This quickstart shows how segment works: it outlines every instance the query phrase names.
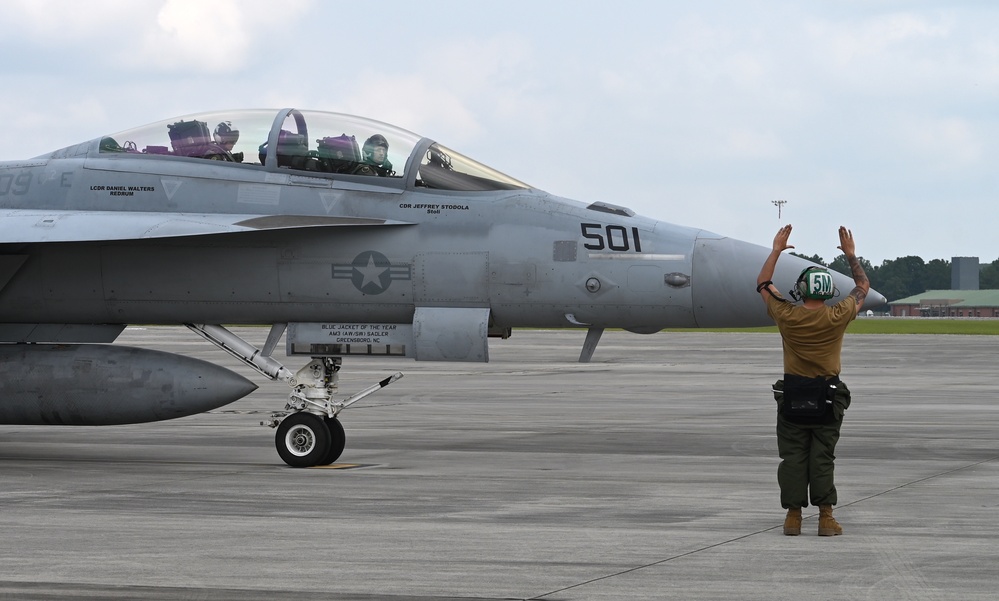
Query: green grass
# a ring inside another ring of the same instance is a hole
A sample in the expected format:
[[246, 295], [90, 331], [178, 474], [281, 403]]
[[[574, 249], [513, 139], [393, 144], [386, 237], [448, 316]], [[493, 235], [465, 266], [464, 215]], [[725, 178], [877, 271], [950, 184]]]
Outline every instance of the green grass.
[[[925, 318], [872, 318], [860, 317], [849, 325], [847, 332], [851, 334], [941, 334], [964, 335], [999, 335], [999, 319], [947, 319]], [[767, 327], [734, 329], [671, 329], [666, 331], [760, 332], [777, 333], [776, 325]]]
[[881, 319], [859, 318], [848, 327], [848, 333], [865, 334], [947, 334], [970, 335], [999, 335], [999, 320], [963, 319], [908, 318], [885, 318]]

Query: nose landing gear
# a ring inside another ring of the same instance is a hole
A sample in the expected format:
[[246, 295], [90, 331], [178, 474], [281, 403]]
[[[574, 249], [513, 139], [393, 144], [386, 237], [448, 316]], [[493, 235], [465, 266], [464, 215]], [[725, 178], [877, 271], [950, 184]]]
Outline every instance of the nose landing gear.
[[275, 442], [278, 453], [287, 464], [294, 467], [306, 467], [331, 464], [340, 456], [345, 446], [345, 435], [343, 427], [337, 417], [341, 411], [372, 393], [401, 378], [403, 374], [399, 372], [360, 392], [340, 402], [333, 402], [332, 398], [338, 387], [338, 377], [342, 361], [341, 357], [313, 357], [311, 362], [297, 372], [293, 380], [294, 387], [284, 412], [274, 412], [270, 421], [260, 424], [276, 427]]
[[342, 410], [401, 378], [403, 374], [398, 372], [342, 401], [334, 402], [333, 397], [337, 390], [342, 357], [313, 357], [309, 363], [294, 374], [270, 356], [270, 352], [283, 332], [283, 324], [275, 324], [263, 352], [220, 325], [206, 324], [186, 324], [190, 329], [270, 379], [285, 381], [293, 388], [284, 411], [271, 413], [271, 419], [259, 423], [276, 429], [275, 444], [282, 461], [293, 467], [308, 467], [331, 464], [339, 458], [345, 447], [345, 432], [337, 416]]

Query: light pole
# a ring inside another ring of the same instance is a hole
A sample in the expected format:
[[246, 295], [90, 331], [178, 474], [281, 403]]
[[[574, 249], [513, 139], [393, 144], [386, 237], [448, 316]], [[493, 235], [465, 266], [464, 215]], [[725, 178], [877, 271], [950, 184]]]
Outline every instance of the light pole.
[[780, 221], [783, 205], [787, 204], [788, 200], [773, 200], [772, 203], [773, 205], [777, 206], [778, 210], [778, 218]]

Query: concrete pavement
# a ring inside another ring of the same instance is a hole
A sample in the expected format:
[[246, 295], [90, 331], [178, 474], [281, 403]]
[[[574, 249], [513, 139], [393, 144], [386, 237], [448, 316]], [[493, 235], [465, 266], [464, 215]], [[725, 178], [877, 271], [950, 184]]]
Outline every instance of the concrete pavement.
[[[285, 387], [266, 381], [183, 328], [128, 328], [118, 343], [178, 352], [224, 364], [261, 384], [261, 390], [217, 412], [155, 424], [88, 428], [0, 426], [0, 599], [300, 599], [306, 596], [347, 600], [444, 599], [995, 599], [998, 580], [999, 384], [996, 338], [955, 336], [847, 336], [843, 376], [854, 395], [837, 452], [838, 518], [846, 532], [841, 537], [815, 537], [817, 509], [808, 507], [801, 537], [784, 537], [776, 480], [775, 408], [768, 386], [780, 375], [780, 339], [776, 334], [664, 333], [649, 336], [607, 331], [590, 364], [576, 363], [584, 332], [515, 331], [510, 341], [491, 341], [489, 364], [421, 363], [397, 359], [346, 359], [340, 385], [344, 397], [398, 370], [407, 376], [342, 414], [348, 444], [337, 469], [291, 469], [274, 452], [273, 430], [256, 425], [265, 413], [284, 407]], [[261, 345], [268, 331], [246, 328], [236, 331]], [[279, 355], [290, 368], [305, 362]]]

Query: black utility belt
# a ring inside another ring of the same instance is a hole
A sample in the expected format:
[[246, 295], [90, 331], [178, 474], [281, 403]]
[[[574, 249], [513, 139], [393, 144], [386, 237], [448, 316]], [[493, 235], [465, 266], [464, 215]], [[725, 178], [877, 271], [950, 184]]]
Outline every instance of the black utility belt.
[[783, 401], [780, 406], [780, 414], [790, 422], [809, 424], [818, 424], [831, 422], [834, 418], [833, 404], [837, 391], [837, 386], [840, 381], [836, 375], [830, 378], [820, 377], [812, 378], [799, 376], [792, 374], [784, 374], [783, 385]]

